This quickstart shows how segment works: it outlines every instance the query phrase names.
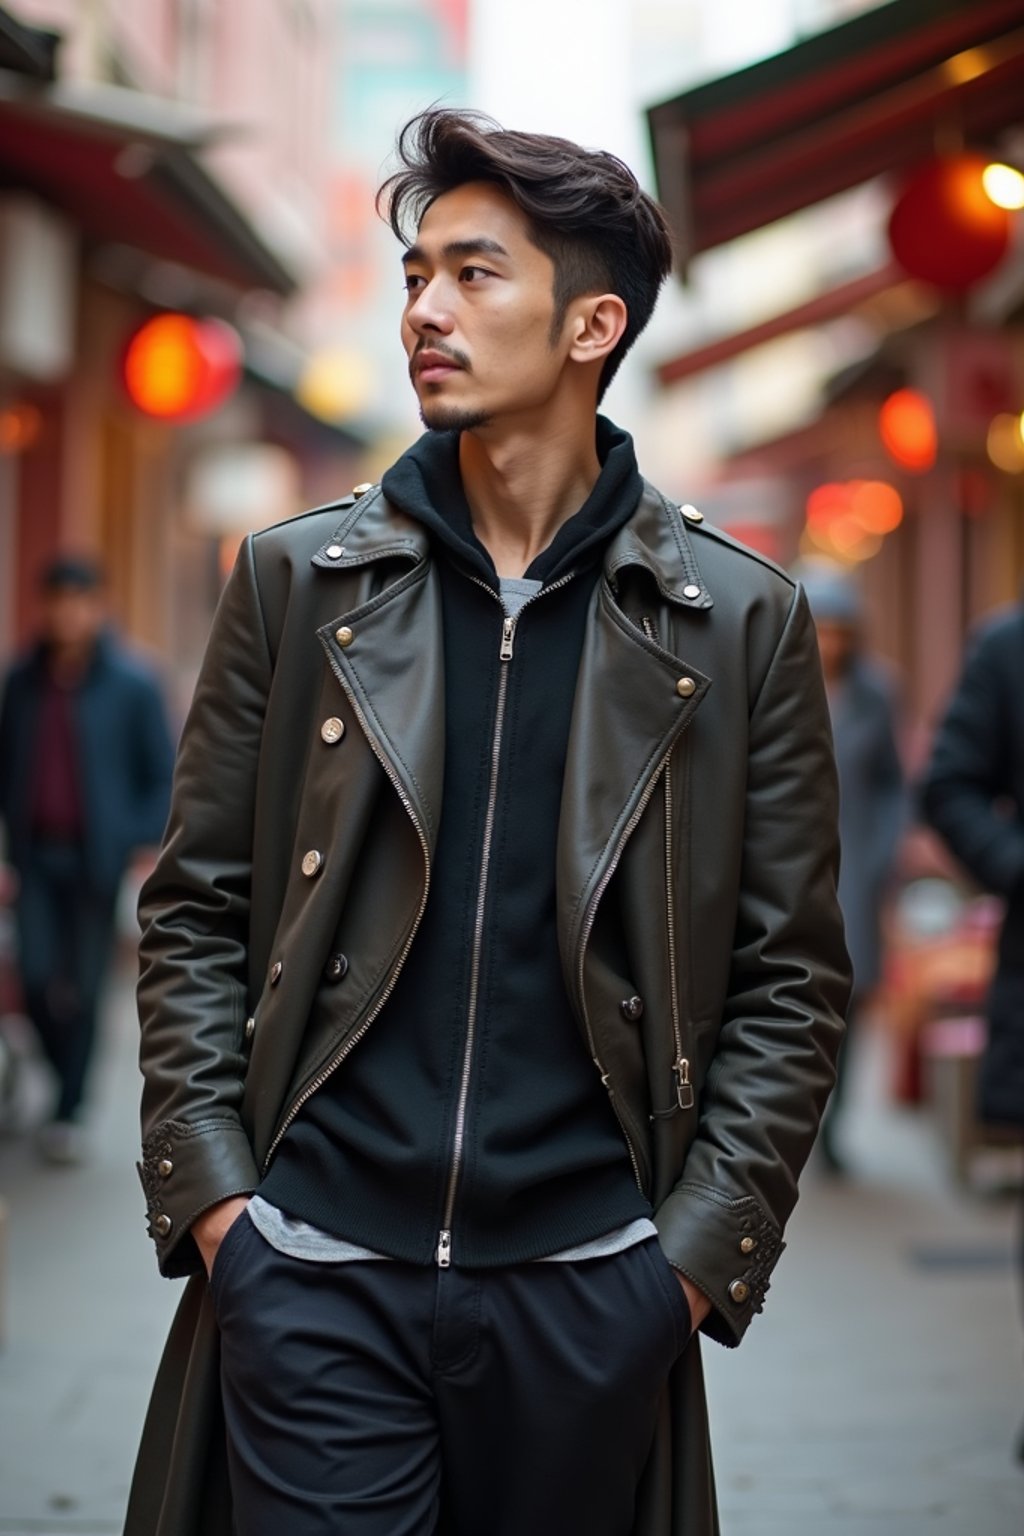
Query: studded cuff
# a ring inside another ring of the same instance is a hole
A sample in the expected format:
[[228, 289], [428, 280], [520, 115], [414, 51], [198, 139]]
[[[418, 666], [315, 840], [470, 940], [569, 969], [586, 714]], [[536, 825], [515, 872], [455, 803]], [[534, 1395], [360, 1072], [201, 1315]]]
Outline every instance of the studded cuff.
[[138, 1170], [146, 1198], [149, 1235], [155, 1240], [160, 1271], [166, 1276], [177, 1277], [198, 1271], [203, 1263], [189, 1230], [196, 1217], [215, 1203], [232, 1196], [252, 1193], [260, 1179], [247, 1137], [238, 1121], [218, 1119], [191, 1123], [173, 1120], [161, 1123], [145, 1138]]
[[653, 1215], [662, 1246], [671, 1263], [709, 1297], [714, 1305], [701, 1330], [729, 1347], [738, 1344], [755, 1313], [762, 1311], [770, 1276], [785, 1246], [779, 1229], [753, 1196], [731, 1198], [706, 1185], [682, 1182]]

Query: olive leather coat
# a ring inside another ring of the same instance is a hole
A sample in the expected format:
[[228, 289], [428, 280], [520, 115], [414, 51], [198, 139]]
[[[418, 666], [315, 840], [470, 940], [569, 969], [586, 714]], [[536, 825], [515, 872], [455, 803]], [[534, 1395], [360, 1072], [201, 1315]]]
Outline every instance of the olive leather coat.
[[[154, 1389], [128, 1513], [126, 1536], [229, 1536], [230, 1518], [219, 1393], [217, 1328], [190, 1222], [214, 1201], [252, 1190], [295, 1114], [368, 1028], [387, 1029], [386, 1003], [424, 909], [439, 818], [445, 732], [439, 581], [425, 531], [372, 490], [248, 538], [222, 598], [180, 751], [168, 837], [142, 898], [143, 1184], [162, 1273], [189, 1276]], [[804, 594], [784, 573], [647, 487], [634, 514], [608, 545], [587, 622], [569, 741], [557, 849], [559, 944], [583, 1043], [612, 1100], [668, 1256], [715, 1304], [702, 1332], [735, 1345], [762, 1304], [832, 1080], [850, 979], [836, 894], [837, 798], [828, 713]], [[640, 1496], [634, 1536], [714, 1536], [718, 1529], [698, 1338], [673, 1367]], [[325, 967], [341, 951], [349, 962], [343, 985], [330, 988]], [[610, 913], [616, 913], [616, 942], [601, 939]]]

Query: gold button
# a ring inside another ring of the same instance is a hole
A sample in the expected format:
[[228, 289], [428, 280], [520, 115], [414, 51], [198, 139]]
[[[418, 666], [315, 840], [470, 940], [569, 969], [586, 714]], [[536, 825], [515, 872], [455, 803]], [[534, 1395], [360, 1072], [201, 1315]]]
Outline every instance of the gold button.
[[344, 547], [333, 543], [325, 551], [326, 557], [333, 561], [340, 559], [344, 554]]
[[736, 1304], [741, 1305], [745, 1303], [749, 1299], [750, 1289], [747, 1283], [741, 1280], [734, 1280], [728, 1288], [730, 1297]]
[[283, 963], [279, 960], [274, 962], [271, 968], [269, 978], [271, 986], [276, 986], [280, 980], [283, 970]]
[[699, 598], [701, 594], [701, 590], [699, 586], [692, 584], [688, 584], [683, 589], [683, 593], [684, 597], [691, 601]]
[[154, 1227], [157, 1233], [162, 1237], [166, 1237], [170, 1234], [173, 1224], [171, 1219], [167, 1214], [162, 1214], [154, 1221]]
[[676, 688], [677, 693], [680, 697], [687, 698], [693, 695], [696, 690], [696, 683], [691, 677], [683, 677], [677, 681]]
[[167, 1178], [173, 1171], [173, 1162], [169, 1159], [162, 1159], [157, 1166], [157, 1170], [162, 1178]]
[[696, 524], [703, 522], [704, 518], [703, 514], [691, 504], [683, 504], [680, 509], [683, 515], [690, 521]]
[[372, 482], [366, 482], [358, 485], [353, 488], [353, 494], [357, 496], [362, 496], [374, 487]]
[[323, 722], [320, 733], [323, 741], [331, 746], [341, 740], [345, 730], [344, 724], [338, 717], [331, 717]]
[[745, 1254], [753, 1252], [757, 1246], [756, 1239], [748, 1236], [743, 1238], [740, 1243], [740, 1251]]
[[340, 646], [345, 647], [349, 646], [354, 638], [353, 631], [347, 626], [342, 626], [336, 632], [336, 639]]
[[307, 878], [311, 878], [318, 874], [323, 864], [323, 855], [317, 850], [310, 850], [304, 855], [301, 866], [302, 872]]
[[255, 1017], [251, 1016], [246, 1021], [244, 1033], [246, 1042], [251, 1041], [254, 1035], [256, 1024]]

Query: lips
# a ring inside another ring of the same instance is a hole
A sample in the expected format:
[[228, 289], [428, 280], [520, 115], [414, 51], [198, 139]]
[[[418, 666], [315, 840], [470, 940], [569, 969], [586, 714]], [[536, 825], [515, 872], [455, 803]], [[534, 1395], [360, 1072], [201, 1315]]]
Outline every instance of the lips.
[[439, 381], [460, 370], [462, 365], [445, 354], [433, 351], [425, 351], [413, 360], [412, 369], [414, 376], [427, 382]]

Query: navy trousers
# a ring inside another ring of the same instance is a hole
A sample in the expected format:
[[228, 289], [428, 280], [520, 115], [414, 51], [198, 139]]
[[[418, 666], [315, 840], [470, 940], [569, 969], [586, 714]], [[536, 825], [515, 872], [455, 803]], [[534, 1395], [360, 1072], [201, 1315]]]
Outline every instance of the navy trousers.
[[637, 1487], [653, 1438], [658, 1402], [673, 1363], [690, 1336], [689, 1310], [681, 1286], [654, 1239], [613, 1256], [574, 1263], [544, 1262], [478, 1271], [415, 1266], [386, 1260], [322, 1264], [281, 1255], [241, 1216], [228, 1231], [215, 1260], [211, 1287], [221, 1335], [221, 1367], [236, 1536], [549, 1536], [630, 1536]]
[[25, 1008], [58, 1079], [58, 1098], [54, 1113], [57, 1120], [72, 1120], [80, 1108], [95, 1044], [100, 993], [114, 947], [116, 895], [93, 890], [84, 853], [78, 844], [42, 843], [35, 846], [27, 866], [21, 871], [17, 908], [20, 972]]

